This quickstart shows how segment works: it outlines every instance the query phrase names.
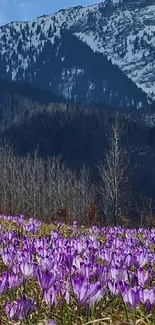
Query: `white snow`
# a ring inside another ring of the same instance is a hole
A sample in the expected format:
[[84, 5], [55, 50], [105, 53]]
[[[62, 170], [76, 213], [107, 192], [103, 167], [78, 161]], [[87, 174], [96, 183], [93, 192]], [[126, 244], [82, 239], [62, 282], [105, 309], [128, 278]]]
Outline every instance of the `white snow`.
[[[18, 41], [22, 39], [21, 30], [24, 30], [28, 23], [31, 34], [27, 36], [27, 40], [22, 44], [25, 51], [31, 49], [35, 62], [40, 52], [43, 48], [45, 41], [40, 39], [40, 32], [37, 36], [36, 30], [40, 24], [41, 30], [47, 39], [53, 44], [56, 36], [60, 37], [60, 29], [64, 23], [68, 29], [74, 27], [75, 35], [83, 41], [87, 43], [94, 52], [97, 51], [104, 54], [111, 60], [113, 64], [117, 64], [124, 73], [129, 77], [142, 89], [151, 97], [155, 98], [155, 60], [154, 56], [155, 50], [155, 4], [149, 5], [146, 0], [146, 7], [136, 7], [136, 1], [132, 3], [131, 7], [121, 0], [104, 0], [103, 2], [86, 7], [75, 7], [60, 11], [54, 14], [44, 16], [30, 22], [14, 22], [0, 27], [0, 50], [2, 55], [5, 54], [6, 59], [10, 60], [13, 50], [18, 57], [19, 65], [17, 66], [12, 65], [12, 79], [15, 79], [20, 66], [25, 72], [30, 63], [30, 56], [26, 58], [17, 52]], [[14, 28], [19, 35], [17, 42], [10, 34], [10, 28]], [[102, 12], [106, 6], [111, 6], [110, 12], [110, 16], [103, 15]], [[136, 37], [139, 37], [139, 48], [134, 54], [134, 45]], [[53, 33], [51, 38], [47, 37], [50, 25]], [[126, 52], [122, 58], [121, 53], [126, 41]], [[89, 21], [90, 15], [93, 15], [93, 25]], [[67, 87], [65, 91], [69, 97], [70, 91]], [[6, 69], [9, 71], [9, 65], [7, 61]], [[6, 37], [6, 44], [2, 37]], [[83, 71], [78, 71], [79, 75]], [[62, 57], [62, 63], [65, 57]], [[69, 76], [69, 72], [66, 72]]]

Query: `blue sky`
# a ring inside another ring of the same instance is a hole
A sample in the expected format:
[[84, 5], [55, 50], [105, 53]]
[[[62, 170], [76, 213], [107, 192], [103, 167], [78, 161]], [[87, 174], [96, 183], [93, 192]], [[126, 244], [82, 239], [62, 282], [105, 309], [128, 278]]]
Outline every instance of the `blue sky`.
[[30, 20], [44, 14], [55, 12], [63, 8], [65, 8], [80, 5], [85, 6], [101, 2], [101, 0], [0, 0], [0, 25], [7, 23], [14, 20]]

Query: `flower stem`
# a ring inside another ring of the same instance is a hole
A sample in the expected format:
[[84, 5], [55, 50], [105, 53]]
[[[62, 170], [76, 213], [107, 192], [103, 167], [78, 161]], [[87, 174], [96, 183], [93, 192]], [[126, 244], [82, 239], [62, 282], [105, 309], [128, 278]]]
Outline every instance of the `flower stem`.
[[122, 300], [125, 312], [126, 315], [126, 319], [129, 324], [129, 318], [127, 308], [125, 303], [123, 299], [123, 296], [121, 295]]

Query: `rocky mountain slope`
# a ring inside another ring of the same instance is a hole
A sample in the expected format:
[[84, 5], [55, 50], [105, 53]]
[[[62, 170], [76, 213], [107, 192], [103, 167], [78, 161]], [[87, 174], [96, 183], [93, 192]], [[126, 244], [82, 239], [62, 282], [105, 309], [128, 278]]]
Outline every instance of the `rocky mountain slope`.
[[[90, 102], [101, 102], [108, 106], [117, 106], [134, 107], [139, 108], [146, 105], [146, 101], [145, 92], [149, 98], [155, 98], [155, 9], [154, 0], [143, 0], [139, 1], [123, 0], [106, 0], [102, 3], [84, 8], [80, 6], [60, 11], [55, 14], [40, 17], [36, 20], [29, 22], [13, 22], [4, 26], [0, 27], [0, 76], [7, 77], [19, 81], [24, 79], [27, 82], [36, 83], [40, 86], [44, 86], [68, 98], [71, 98], [79, 102], [83, 101]], [[134, 85], [124, 74], [134, 81], [144, 92], [137, 88]], [[99, 69], [98, 59], [103, 68]], [[72, 43], [74, 42], [76, 49], [75, 53]], [[124, 73], [123, 75], [116, 66], [118, 66]], [[110, 59], [114, 65], [111, 64], [106, 58]]]

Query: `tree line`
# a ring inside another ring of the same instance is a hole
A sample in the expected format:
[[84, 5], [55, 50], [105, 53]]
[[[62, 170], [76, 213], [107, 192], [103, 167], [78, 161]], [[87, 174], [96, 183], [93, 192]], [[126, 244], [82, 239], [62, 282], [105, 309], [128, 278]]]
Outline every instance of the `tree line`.
[[25, 156], [20, 156], [7, 144], [0, 147], [0, 172], [1, 176], [0, 199], [0, 213], [7, 214], [24, 214], [27, 216], [33, 216], [48, 222], [60, 220], [69, 223], [76, 219], [82, 224], [98, 224], [107, 226], [110, 225], [141, 225], [154, 226], [154, 199], [143, 193], [136, 194], [135, 185], [131, 182], [136, 168], [131, 162], [129, 152], [124, 144], [123, 139], [126, 131], [118, 114], [116, 114], [108, 124], [106, 133], [107, 143], [103, 153], [103, 159], [99, 159], [94, 167], [96, 170], [96, 176], [94, 180], [89, 168], [84, 165], [77, 171], [68, 167], [64, 161], [62, 156], [44, 158], [39, 156], [38, 150]]
[[[153, 211], [155, 175], [155, 128], [147, 126], [142, 120], [142, 115], [146, 114], [145, 110], [130, 110], [129, 118], [126, 111], [122, 111], [117, 114], [115, 110], [106, 109], [103, 104], [99, 104], [94, 107], [84, 107], [80, 105], [76, 105], [71, 102], [65, 102], [51, 93], [28, 85], [13, 83], [9, 81], [0, 81], [1, 88], [0, 105], [0, 144], [2, 149], [1, 160], [2, 167], [1, 174], [4, 166], [8, 166], [8, 156], [4, 143], [6, 139], [15, 150], [11, 151], [12, 172], [16, 165], [28, 166], [32, 164], [30, 171], [35, 161], [43, 163], [43, 170], [47, 171], [47, 161], [54, 159], [59, 161], [59, 166], [70, 172], [73, 179], [77, 177], [73, 187], [78, 188], [76, 182], [80, 180], [80, 175], [83, 165], [89, 176], [89, 190], [93, 184], [91, 203], [85, 209], [85, 221], [89, 213], [92, 219], [96, 216], [106, 224], [111, 223], [115, 224], [120, 223], [122, 218], [135, 219], [143, 223], [139, 216], [144, 220], [144, 214], [151, 215], [151, 210]], [[12, 205], [21, 208], [14, 210], [11, 203], [5, 205], [4, 211], [23, 213], [22, 209], [28, 214], [44, 215], [47, 219], [47, 214], [35, 211], [32, 207], [32, 190], [30, 201], [31, 208], [26, 210], [20, 203]], [[68, 213], [76, 218], [73, 208], [67, 207], [63, 215]], [[7, 174], [9, 167], [5, 170], [5, 175], [11, 175], [11, 171]], [[8, 187], [10, 186], [9, 176], [6, 176]], [[154, 112], [153, 103], [150, 109], [150, 114]], [[16, 169], [14, 179], [19, 180]], [[42, 191], [43, 187], [38, 184], [38, 191]], [[7, 202], [14, 202], [8, 198], [12, 195], [8, 194]], [[45, 172], [44, 182], [47, 182], [47, 176]], [[113, 181], [108, 182], [109, 177], [113, 177]], [[37, 152], [37, 158], [34, 159], [34, 152]], [[10, 193], [8, 188], [4, 193]], [[83, 216], [78, 211], [77, 216]], [[25, 177], [22, 184], [26, 184]], [[71, 191], [74, 196], [76, 191]], [[3, 202], [3, 189], [2, 191], [2, 200]], [[39, 205], [35, 203], [33, 207]], [[77, 201], [81, 202], [80, 197]], [[53, 211], [57, 212], [56, 207]], [[46, 205], [52, 206], [52, 203]], [[49, 212], [50, 216], [54, 214]]]

